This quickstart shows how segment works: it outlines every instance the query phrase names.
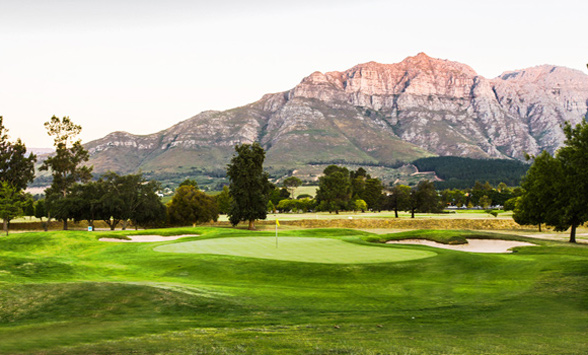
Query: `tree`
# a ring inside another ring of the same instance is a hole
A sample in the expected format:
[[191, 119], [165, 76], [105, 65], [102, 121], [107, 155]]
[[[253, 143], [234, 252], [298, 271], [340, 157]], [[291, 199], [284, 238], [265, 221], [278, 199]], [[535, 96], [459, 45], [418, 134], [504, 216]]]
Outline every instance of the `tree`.
[[319, 209], [337, 213], [341, 210], [345, 209], [351, 197], [351, 188], [350, 175], [348, 169], [344, 167], [339, 167], [335, 165], [330, 165], [323, 171], [324, 175], [319, 178], [319, 187], [316, 194], [316, 199], [319, 205]]
[[441, 208], [440, 205], [440, 200], [434, 185], [431, 181], [427, 180], [421, 180], [418, 184], [411, 192], [410, 204], [411, 218], [415, 218], [415, 213], [416, 211], [424, 213], [439, 212]]
[[561, 163], [559, 160], [551, 156], [547, 151], [543, 151], [541, 154], [534, 158], [534, 161], [527, 173], [523, 178], [521, 185], [524, 191], [523, 195], [517, 200], [514, 210], [513, 218], [518, 224], [525, 225], [538, 225], [541, 232], [541, 224], [547, 222], [550, 214], [560, 213], [554, 209], [554, 205], [561, 197], [561, 183], [564, 178]]
[[[97, 190], [100, 195], [98, 212], [101, 217], [110, 227], [112, 231], [120, 221], [122, 225], [122, 229], [125, 230], [130, 220], [135, 226], [161, 222], [165, 217], [165, 207], [161, 202], [156, 192], [162, 188], [157, 181], [147, 181], [141, 173], [124, 175], [121, 176], [112, 172], [108, 172], [101, 177], [97, 183]], [[196, 189], [193, 185], [188, 184], [179, 188], [182, 188], [187, 186]]]
[[365, 201], [361, 199], [358, 199], [354, 201], [354, 210], [356, 211], [358, 210], [362, 212], [366, 212], [364, 211], [367, 210], [368, 206], [366, 202]]
[[232, 200], [232, 199], [229, 193], [229, 187], [225, 185], [222, 190], [221, 193], [216, 196], [215, 199], [218, 207], [219, 213], [223, 214], [227, 214], [229, 211], [231, 206]]
[[376, 178], [368, 178], [365, 182], [365, 186], [362, 194], [359, 194], [359, 197], [364, 200], [367, 204], [367, 208], [373, 211], [380, 211], [382, 207], [383, 197], [382, 190], [383, 192], [383, 186], [381, 180]]
[[206, 195], [203, 191], [197, 190], [195, 186], [189, 185], [185, 185], [179, 187], [168, 205], [168, 212], [170, 223], [177, 225], [195, 224], [208, 222], [212, 220], [216, 222], [219, 216], [218, 209], [213, 197]]
[[28, 183], [34, 179], [34, 165], [37, 157], [33, 154], [26, 155], [26, 145], [19, 139], [14, 142], [9, 141], [8, 131], [3, 124], [3, 117], [0, 115], [0, 182], [2, 185], [2, 206], [3, 210], [2, 215], [4, 229], [8, 234], [8, 222], [15, 216], [22, 212], [22, 203], [26, 200], [23, 192], [26, 188]]
[[24, 201], [23, 208], [23, 212], [25, 216], [33, 217], [35, 214], [34, 200], [30, 194], [27, 194], [26, 200]]
[[40, 219], [42, 226], [45, 231], [47, 231], [47, 222], [43, 221], [43, 217], [47, 217], [47, 212], [45, 204], [45, 200], [44, 199], [42, 200], [38, 200], [35, 204], [35, 217]]
[[28, 184], [33, 181], [35, 175], [34, 165], [37, 157], [33, 154], [26, 155], [27, 150], [25, 144], [19, 139], [14, 142], [9, 141], [8, 131], [3, 124], [3, 117], [0, 115], [0, 181], [5, 181], [15, 188], [15, 192], [18, 193], [26, 188]]
[[290, 197], [294, 198], [296, 188], [300, 186], [302, 184], [302, 180], [294, 176], [289, 176], [291, 177], [286, 178], [283, 182], [284, 187], [286, 187], [290, 193]]
[[90, 180], [92, 176], [92, 167], [83, 166], [83, 163], [89, 160], [89, 152], [82, 146], [81, 140], [76, 138], [81, 131], [81, 126], [75, 124], [67, 116], [60, 119], [54, 115], [49, 122], [44, 123], [49, 136], [52, 136], [54, 140], [55, 154], [45, 160], [39, 170], [51, 170], [53, 180], [51, 186], [45, 190], [47, 202], [47, 206], [52, 216], [63, 221], [63, 228], [67, 230], [67, 220], [70, 216], [69, 208], [69, 202], [63, 201], [67, 196], [71, 187], [77, 182], [86, 182]]
[[197, 190], [199, 189], [198, 182], [197, 184], [196, 180], [188, 178], [181, 183], [180, 183], [179, 187], [186, 186], [193, 186]]
[[10, 184], [9, 182], [5, 181], [0, 181], [0, 218], [2, 218], [4, 222], [3, 224], [6, 235], [8, 235], [8, 222], [12, 219], [17, 217], [22, 216], [23, 212], [22, 207], [23, 202], [21, 196], [17, 193], [17, 189]]
[[411, 187], [404, 185], [396, 185], [392, 188], [391, 193], [388, 197], [388, 208], [392, 209], [395, 213], [395, 217], [399, 219], [398, 211], [406, 211], [410, 210], [410, 205]]
[[265, 157], [265, 150], [256, 142], [252, 144], [243, 144], [235, 146], [236, 153], [227, 168], [227, 174], [230, 182], [229, 189], [230, 195], [233, 200], [228, 216], [230, 221], [233, 226], [237, 225], [240, 221], [249, 221], [249, 230], [255, 230], [254, 220], [259, 219], [265, 219], [267, 216], [267, 204], [271, 187], [268, 178], [268, 174], [263, 171], [263, 164]]
[[588, 221], [588, 122], [584, 120], [573, 128], [568, 122], [564, 125], [563, 129], [566, 139], [563, 146], [556, 152], [556, 158], [560, 163], [563, 177], [556, 186], [560, 193], [557, 199], [554, 200], [547, 218], [547, 223], [555, 227], [555, 231], [564, 231], [570, 228], [570, 243], [576, 243], [576, 231], [577, 227]]

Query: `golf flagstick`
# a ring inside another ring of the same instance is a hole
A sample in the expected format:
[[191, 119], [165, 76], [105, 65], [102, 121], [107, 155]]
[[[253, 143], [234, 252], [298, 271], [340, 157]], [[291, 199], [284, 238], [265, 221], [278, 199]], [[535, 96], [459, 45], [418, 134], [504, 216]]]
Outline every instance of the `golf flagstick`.
[[275, 225], [276, 231], [276, 248], [278, 248], [278, 230], [279, 222], [276, 218], [276, 227]]

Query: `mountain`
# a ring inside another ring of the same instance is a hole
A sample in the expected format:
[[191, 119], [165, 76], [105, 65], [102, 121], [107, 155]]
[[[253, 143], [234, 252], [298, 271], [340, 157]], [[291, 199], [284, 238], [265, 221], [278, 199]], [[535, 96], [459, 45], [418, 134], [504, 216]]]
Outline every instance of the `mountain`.
[[277, 176], [299, 169], [339, 162], [373, 166], [394, 167], [419, 158], [430, 156], [457, 156], [477, 158], [503, 158], [522, 159], [525, 153], [536, 154], [545, 149], [553, 153], [564, 141], [561, 125], [566, 121], [576, 125], [588, 112], [588, 76], [579, 71], [548, 65], [507, 72], [494, 79], [485, 79], [465, 64], [432, 58], [421, 53], [396, 64], [364, 63], [343, 72], [313, 73], [290, 91], [265, 95], [258, 102], [225, 111], [206, 111], [155, 134], [139, 136], [124, 132], [115, 132], [86, 145], [96, 172], [110, 170], [127, 173], [141, 170], [156, 177], [172, 174], [222, 176], [236, 144], [259, 141], [267, 152], [266, 167]]

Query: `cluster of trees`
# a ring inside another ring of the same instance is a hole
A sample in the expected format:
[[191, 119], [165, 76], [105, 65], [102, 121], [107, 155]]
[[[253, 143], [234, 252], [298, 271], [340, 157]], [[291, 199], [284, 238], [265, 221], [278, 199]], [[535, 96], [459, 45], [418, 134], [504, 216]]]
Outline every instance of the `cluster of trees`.
[[372, 177], [361, 167], [354, 171], [349, 171], [347, 168], [334, 165], [331, 165], [324, 169], [323, 174], [319, 179], [319, 187], [317, 191], [316, 198], [317, 210], [322, 211], [326, 211], [338, 213], [343, 210], [368, 210], [380, 211], [384, 202], [383, 187], [381, 180]]
[[567, 123], [563, 126], [566, 139], [563, 146], [552, 156], [546, 151], [535, 157], [529, 157], [533, 162], [521, 185], [524, 193], [517, 199], [513, 217], [517, 223], [525, 225], [540, 225], [544, 223], [553, 227], [557, 231], [564, 231], [570, 229], [570, 242], [576, 243], [576, 228], [588, 220], [588, 124], [585, 120], [574, 127]]
[[135, 227], [152, 225], [162, 223], [166, 217], [165, 207], [161, 202], [156, 192], [161, 189], [159, 183], [152, 181], [147, 181], [140, 173], [122, 176], [111, 172], [105, 174], [96, 181], [92, 181], [92, 167], [83, 164], [89, 160], [89, 153], [82, 145], [78, 136], [81, 131], [81, 126], [77, 125], [67, 117], [61, 119], [54, 116], [45, 124], [48, 134], [54, 138], [55, 154], [45, 160], [39, 170], [51, 171], [52, 182], [49, 188], [45, 190], [45, 199], [44, 206], [47, 218], [54, 218], [63, 222], [63, 228], [68, 229], [68, 220], [80, 221], [85, 219], [91, 227], [96, 220], [104, 220], [113, 230], [120, 222], [125, 230], [128, 223], [132, 223]]
[[508, 201], [521, 195], [523, 190], [518, 187], [514, 188], [510, 188], [503, 182], [499, 183], [495, 189], [489, 182], [483, 184], [476, 180], [473, 188], [461, 189], [446, 189], [440, 192], [441, 201], [444, 206], [466, 207], [471, 208], [477, 206], [487, 209], [493, 206], [504, 206], [507, 210], [509, 205]]

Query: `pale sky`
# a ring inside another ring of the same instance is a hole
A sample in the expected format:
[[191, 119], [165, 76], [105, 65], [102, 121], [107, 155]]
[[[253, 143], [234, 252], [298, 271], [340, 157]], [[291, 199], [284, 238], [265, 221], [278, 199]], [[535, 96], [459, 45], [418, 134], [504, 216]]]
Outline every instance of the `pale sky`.
[[114, 131], [148, 134], [167, 128], [204, 110], [224, 110], [254, 102], [264, 94], [289, 90], [314, 71], [342, 71], [363, 62], [397, 63], [422, 51], [433, 57], [466, 63], [486, 78], [493, 78], [506, 71], [546, 64], [565, 66], [587, 72], [588, 52], [588, 1], [516, 1], [427, 0], [417, 1], [344, 0], [250, 1], [224, 0], [209, 1], [167, 0], [0, 0], [0, 114], [13, 139], [19, 137], [30, 147], [49, 147], [53, 144], [42, 126], [52, 115], [67, 116], [83, 127], [81, 138], [85, 143]]

